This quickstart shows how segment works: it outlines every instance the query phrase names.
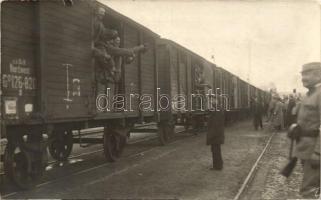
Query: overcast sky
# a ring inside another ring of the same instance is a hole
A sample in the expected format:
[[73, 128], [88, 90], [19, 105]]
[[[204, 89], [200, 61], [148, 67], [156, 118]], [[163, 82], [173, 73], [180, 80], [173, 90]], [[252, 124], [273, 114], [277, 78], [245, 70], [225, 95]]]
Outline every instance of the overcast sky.
[[320, 1], [308, 0], [299, 0], [277, 1], [273, 0], [255, 1], [236, 1], [217, 1], [213, 0], [203, 1], [190, 0], [176, 1], [163, 0], [153, 1], [130, 1], [102, 0], [105, 4], [149, 28], [163, 37], [177, 42], [213, 62], [212, 54], [217, 65], [221, 66], [245, 80], [249, 78], [251, 83], [259, 87], [268, 86], [273, 82], [279, 91], [289, 91], [293, 88], [302, 88], [300, 78], [300, 70], [303, 63], [314, 61], [320, 61], [320, 20]]

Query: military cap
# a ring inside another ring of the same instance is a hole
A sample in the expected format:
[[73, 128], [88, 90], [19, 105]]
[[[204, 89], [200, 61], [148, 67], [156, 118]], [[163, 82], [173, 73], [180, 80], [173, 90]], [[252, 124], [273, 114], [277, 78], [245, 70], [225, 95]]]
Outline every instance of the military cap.
[[309, 71], [320, 70], [321, 70], [321, 63], [319, 62], [310, 62], [312, 63], [307, 63], [302, 66], [302, 70], [301, 73]]
[[106, 10], [102, 7], [98, 7], [97, 11], [96, 9], [96, 14], [103, 15], [105, 15]]

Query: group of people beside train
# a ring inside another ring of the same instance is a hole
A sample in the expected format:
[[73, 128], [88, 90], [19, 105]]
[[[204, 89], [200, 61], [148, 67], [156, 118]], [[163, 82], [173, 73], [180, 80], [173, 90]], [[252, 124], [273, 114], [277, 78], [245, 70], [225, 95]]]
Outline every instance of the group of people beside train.
[[120, 47], [121, 41], [120, 35], [118, 30], [107, 27], [105, 23], [106, 11], [103, 7], [97, 7], [95, 14], [93, 26], [93, 41], [94, 45], [93, 49], [93, 53], [95, 60], [95, 77], [97, 85], [97, 89], [96, 94], [106, 94], [107, 88], [109, 88], [109, 94], [112, 96], [118, 93], [120, 88], [119, 87], [122, 75], [122, 65], [124, 62], [127, 64], [131, 63], [135, 58], [137, 53], [141, 52], [145, 52], [147, 49], [146, 45], [139, 45], [134, 47], [128, 48], [124, 48]]
[[301, 99], [301, 95], [294, 92], [293, 94], [285, 95], [284, 94], [283, 98], [278, 94], [274, 92], [272, 92], [272, 97], [270, 103], [269, 101], [267, 116], [267, 120], [269, 123], [269, 128], [274, 130], [278, 130], [279, 131], [287, 129], [290, 125], [296, 121], [298, 109], [300, 104]]
[[268, 102], [264, 102], [261, 96], [252, 98], [250, 104], [250, 108], [253, 119], [253, 123], [255, 130], [263, 129], [263, 117], [266, 116], [266, 120], [268, 123], [268, 128], [271, 130], [277, 130], [279, 131], [284, 130], [290, 126], [290, 125], [296, 121], [297, 111], [298, 113], [298, 107], [301, 100], [301, 95], [294, 92], [293, 94], [285, 95], [281, 96], [273, 90], [271, 90], [271, 100]]
[[[309, 90], [304, 97], [295, 93], [289, 95], [282, 98], [276, 93], [272, 91], [272, 97], [265, 109], [264, 103], [256, 97], [251, 101], [251, 108], [254, 120], [253, 120], [255, 129], [263, 128], [262, 117], [266, 112], [268, 121], [273, 130], [279, 131], [288, 129], [287, 135], [292, 142], [295, 142], [295, 148], [290, 148], [291, 160], [301, 160], [303, 171], [303, 177], [300, 188], [300, 193], [303, 198], [315, 199], [320, 197], [320, 142], [321, 120], [321, 62], [312, 62], [303, 65], [301, 73], [303, 86]], [[221, 146], [224, 142], [224, 111], [222, 108], [221, 112], [214, 112], [209, 121], [209, 128], [207, 136], [207, 144], [211, 146], [213, 166], [212, 170], [223, 170], [223, 162]]]
[[[290, 127], [292, 123], [297, 123], [300, 129], [293, 134], [289, 131], [289, 137], [296, 140], [296, 145], [295, 156], [303, 162], [303, 180], [301, 186], [301, 192], [303, 197], [315, 198], [315, 190], [320, 190], [320, 138], [321, 104], [321, 64], [318, 62], [314, 62], [303, 65], [301, 73], [303, 85], [309, 90], [305, 97], [301, 100], [300, 96], [290, 95], [282, 98], [276, 93], [272, 93], [272, 98], [268, 106], [265, 106], [259, 97], [252, 98], [251, 108], [253, 115], [254, 129], [263, 128], [262, 116], [266, 113], [270, 125], [273, 129], [280, 130]], [[110, 88], [110, 93], [113, 94], [119, 92], [119, 85], [121, 78], [121, 69], [123, 61], [129, 63], [133, 61], [136, 53], [146, 51], [146, 45], [141, 45], [130, 48], [120, 48], [121, 41], [117, 30], [107, 28], [104, 23], [104, 18], [106, 12], [104, 8], [98, 8], [96, 11], [94, 25], [94, 45], [93, 52], [95, 60], [97, 88], [97, 93], [105, 93], [107, 88]], [[207, 145], [211, 145], [212, 158], [214, 170], [223, 170], [223, 162], [221, 146], [224, 142], [224, 110], [222, 107], [220, 110], [212, 113], [209, 119], [209, 130], [207, 136]], [[215, 103], [221, 105], [218, 98]], [[197, 79], [201, 86], [202, 81]]]
[[[301, 73], [303, 86], [309, 90], [304, 97], [303, 97], [294, 90], [292, 94], [282, 97], [274, 91], [272, 91], [272, 97], [269, 103], [267, 111], [267, 119], [270, 130], [277, 131], [282, 131], [287, 130], [288, 136], [295, 145], [295, 149], [291, 144], [290, 153], [292, 163], [296, 163], [296, 160], [300, 159], [303, 167], [303, 178], [300, 190], [302, 197], [312, 199], [319, 198], [320, 194], [320, 142], [321, 120], [321, 62], [312, 62], [303, 65]], [[290, 161], [287, 166], [291, 165]], [[288, 170], [285, 166], [284, 170]], [[291, 168], [293, 169], [294, 164]]]
[[[302, 99], [296, 102], [296, 104], [291, 111], [292, 111], [293, 118], [289, 118], [294, 121], [287, 121], [289, 127], [288, 135], [292, 142], [295, 142], [295, 147], [292, 160], [300, 159], [303, 166], [303, 179], [301, 185], [300, 192], [304, 198], [320, 198], [320, 142], [321, 120], [321, 62], [312, 62], [303, 65], [301, 73], [303, 86], [309, 90]], [[293, 106], [294, 102], [289, 102], [288, 106]]]

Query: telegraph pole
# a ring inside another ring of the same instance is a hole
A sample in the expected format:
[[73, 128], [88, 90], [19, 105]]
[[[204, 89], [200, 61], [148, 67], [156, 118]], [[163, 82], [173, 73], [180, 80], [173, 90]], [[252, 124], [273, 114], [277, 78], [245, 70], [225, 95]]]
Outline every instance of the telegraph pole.
[[250, 87], [249, 83], [250, 85], [250, 81], [251, 65], [251, 41], [249, 38], [248, 43], [248, 70], [247, 74], [248, 88], [248, 107], [250, 107]]
[[252, 49], [251, 45], [252, 47], [251, 40], [248, 40], [248, 71], [247, 76], [247, 80], [250, 84], [250, 80], [251, 66], [251, 47]]

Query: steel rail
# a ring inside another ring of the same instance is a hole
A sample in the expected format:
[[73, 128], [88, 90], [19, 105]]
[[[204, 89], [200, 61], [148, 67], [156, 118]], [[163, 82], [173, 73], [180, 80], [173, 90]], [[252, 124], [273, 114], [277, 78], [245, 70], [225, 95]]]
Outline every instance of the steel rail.
[[[77, 172], [75, 172], [66, 176], [61, 177], [56, 179], [45, 181], [47, 182], [40, 183], [35, 186], [35, 188], [38, 188], [49, 184], [54, 183], [64, 178], [73, 176], [88, 172], [102, 167], [111, 164], [109, 163], [105, 163], [93, 167], [81, 170]], [[129, 158], [137, 156], [150, 151], [160, 146], [156, 146], [146, 150], [138, 152], [138, 153], [131, 154], [127, 156], [123, 157], [124, 158]], [[83, 156], [92, 154], [103, 151], [103, 149], [102, 149], [94, 151], [83, 153], [78, 155], [72, 156], [69, 157], [68, 160], [71, 159]], [[155, 136], [153, 137], [148, 137], [138, 140], [134, 141], [131, 143], [128, 144], [134, 144], [150, 140], [155, 139], [159, 136]], [[0, 195], [0, 197], [5, 198], [7, 198], [16, 194], [20, 192], [19, 191], [15, 191], [15, 192], [8, 193], [3, 195]], [[186, 130], [184, 130], [175, 132], [175, 134], [182, 133], [190, 131], [190, 129]], [[59, 163], [58, 162], [60, 161], [52, 161], [47, 164]], [[172, 144], [177, 142], [181, 140], [179, 140], [171, 142], [171, 144]]]
[[233, 200], [239, 200], [241, 195], [242, 195], [245, 189], [248, 185], [251, 182], [249, 182], [254, 175], [254, 173], [256, 170], [260, 161], [270, 144], [272, 139], [276, 133], [275, 131], [270, 137], [268, 141], [265, 146], [260, 155], [252, 167], [249, 173], [243, 183], [235, 197], [234, 196]]
[[[98, 149], [98, 150], [87, 152], [71, 156], [68, 157], [68, 160], [81, 157], [84, 156], [96, 153], [101, 152], [104, 150], [102, 149]], [[134, 144], [142, 142], [147, 141], [158, 138], [158, 136], [149, 136], [147, 137], [146, 137], [142, 139], [138, 139], [134, 141], [130, 142], [127, 143], [129, 144]], [[53, 161], [49, 161], [48, 164], [51, 164], [58, 163], [61, 161], [54, 160]], [[175, 134], [183, 133], [188, 131], [189, 130], [185, 130], [181, 131], [175, 132]]]

